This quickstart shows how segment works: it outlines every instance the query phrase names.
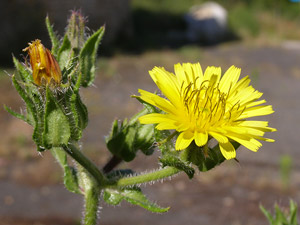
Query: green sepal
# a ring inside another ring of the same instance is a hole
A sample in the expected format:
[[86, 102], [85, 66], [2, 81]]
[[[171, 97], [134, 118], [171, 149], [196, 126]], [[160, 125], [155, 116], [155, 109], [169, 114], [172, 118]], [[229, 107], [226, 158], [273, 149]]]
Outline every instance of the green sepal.
[[58, 63], [61, 69], [63, 74], [67, 70], [68, 66], [70, 63], [72, 54], [72, 50], [71, 43], [67, 35], [65, 35], [61, 46], [60, 47], [58, 51], [57, 57]]
[[88, 112], [87, 108], [82, 101], [78, 91], [76, 92], [75, 93], [75, 99], [74, 103], [77, 111], [78, 117], [78, 125], [82, 130], [86, 128], [88, 124]]
[[71, 134], [68, 118], [67, 117], [61, 109], [59, 104], [52, 94], [51, 91], [47, 85], [46, 92], [46, 104], [45, 109], [44, 126], [43, 139], [43, 143], [46, 148], [58, 147], [62, 145], [67, 145], [69, 141]]
[[[199, 147], [194, 144], [196, 143], [192, 143], [185, 151], [185, 154], [187, 154], [185, 158], [190, 162], [197, 166], [200, 171], [205, 172], [211, 169], [225, 161], [225, 159], [221, 152], [218, 144], [212, 148], [208, 148], [206, 153], [205, 154], [204, 147]], [[231, 142], [235, 149], [237, 149], [240, 145], [240, 144], [236, 142]]]
[[144, 115], [148, 112], [145, 108], [132, 117], [130, 121], [125, 121], [118, 123], [117, 119], [114, 121], [112, 127], [110, 134], [106, 139], [107, 147], [112, 154], [128, 162], [134, 159], [138, 150], [141, 150], [144, 154], [149, 155], [153, 154], [154, 145], [153, 147], [154, 139], [154, 132], [153, 125], [144, 125], [139, 123], [138, 118], [143, 115]]
[[67, 155], [63, 149], [59, 147], [55, 147], [50, 149], [52, 154], [58, 162], [64, 171], [64, 184], [67, 189], [71, 192], [80, 194], [81, 193], [82, 193], [79, 188], [78, 181], [77, 172], [74, 168], [69, 166], [67, 162]]
[[191, 179], [192, 179], [195, 173], [194, 167], [193, 169], [188, 163], [183, 161], [178, 157], [174, 155], [168, 154], [169, 155], [164, 155], [161, 159], [160, 157], [160, 162], [161, 162], [163, 167], [168, 166], [174, 167], [186, 173], [190, 180]]
[[76, 101], [77, 95], [71, 90], [73, 89], [69, 89], [66, 93], [65, 96], [66, 96], [65, 100], [66, 108], [67, 111], [66, 114], [68, 118], [71, 134], [71, 138], [74, 140], [78, 141], [81, 138], [82, 134], [82, 129], [80, 129], [78, 125], [79, 121], [78, 115], [76, 107]]
[[159, 130], [155, 129], [154, 131], [154, 135], [155, 139], [158, 144], [158, 148], [159, 148], [162, 154], [163, 155], [167, 154], [171, 152], [176, 152], [174, 145], [171, 140], [169, 141], [164, 141], [171, 135], [170, 131], [166, 130]]
[[21, 114], [18, 113], [14, 111], [10, 108], [8, 106], [4, 105], [4, 109], [13, 116], [24, 121], [25, 122], [31, 125], [29, 120], [27, 119], [25, 115]]
[[159, 213], [167, 212], [169, 209], [169, 207], [165, 208], [163, 208], [149, 201], [146, 196], [142, 193], [141, 189], [137, 187], [131, 187], [133, 188], [128, 188], [120, 190], [112, 189], [106, 189], [104, 190], [103, 199], [109, 204], [114, 205], [118, 205], [123, 200], [125, 200], [130, 203], [134, 205], [137, 205], [149, 211]]
[[15, 76], [12, 76], [12, 80], [13, 84], [17, 91], [24, 101], [26, 105], [27, 111], [27, 119], [34, 127], [33, 135], [33, 139], [37, 146], [37, 150], [39, 151], [43, 151], [44, 149], [43, 145], [42, 144], [42, 135], [43, 123], [40, 122], [42, 119], [39, 112], [36, 108], [31, 98], [24, 89], [15, 78]]
[[105, 28], [103, 26], [91, 36], [88, 39], [84, 44], [81, 50], [79, 55], [80, 69], [82, 76], [81, 84], [83, 87], [87, 87], [91, 85], [93, 83], [95, 76], [95, 62], [97, 54], [97, 50], [104, 33]]
[[39, 109], [42, 105], [41, 95], [38, 90], [38, 89], [39, 88], [34, 85], [32, 75], [30, 71], [21, 63], [14, 57], [13, 56], [13, 61], [17, 71], [17, 73], [19, 76], [21, 80], [21, 81], [25, 83], [24, 87], [24, 91], [25, 89], [28, 96]]
[[54, 56], [57, 57], [58, 52], [60, 43], [58, 38], [53, 29], [53, 27], [50, 22], [49, 17], [47, 16], [45, 21], [48, 33], [52, 44], [52, 48], [51, 51]]
[[75, 90], [69, 89], [65, 94], [65, 100], [66, 110], [66, 114], [69, 120], [69, 124], [71, 131], [71, 137], [72, 139], [77, 141], [81, 138], [83, 129], [85, 129], [88, 123], [88, 112], [86, 107], [82, 102], [79, 93], [79, 92], [76, 88]]
[[16, 68], [18, 74], [21, 80], [25, 83], [29, 83], [33, 81], [32, 75], [31, 74], [22, 63], [20, 63], [14, 56], [13, 58], [13, 62]]
[[134, 144], [134, 148], [137, 149], [141, 150], [145, 155], [152, 155], [154, 151], [154, 141], [155, 143], [154, 134], [154, 126], [151, 124], [144, 125], [140, 125], [138, 121], [139, 126], [137, 130], [136, 136]]
[[124, 122], [121, 122], [119, 126], [117, 119], [113, 123], [112, 131], [117, 131], [118, 132], [114, 132], [114, 135], [110, 135], [110, 137], [106, 138], [106, 143], [107, 147], [112, 154], [126, 161], [127, 162], [131, 161], [135, 158], [136, 152], [135, 148], [134, 150], [133, 148], [133, 144], [136, 132], [135, 131], [136, 127], [131, 127], [124, 125]]

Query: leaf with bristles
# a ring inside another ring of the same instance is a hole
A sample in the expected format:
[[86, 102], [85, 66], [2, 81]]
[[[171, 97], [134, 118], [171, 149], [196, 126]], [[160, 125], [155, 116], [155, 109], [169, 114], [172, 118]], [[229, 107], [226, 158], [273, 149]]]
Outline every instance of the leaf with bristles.
[[104, 33], [105, 28], [101, 26], [101, 28], [88, 38], [81, 50], [79, 56], [80, 68], [82, 75], [81, 85], [84, 87], [88, 87], [89, 86], [93, 83], [95, 76], [95, 62], [97, 54], [97, 50]]
[[27, 70], [27, 68], [14, 57], [13, 56], [13, 61], [17, 71], [17, 73], [21, 79], [24, 83], [31, 83], [33, 80], [31, 73]]
[[29, 123], [31, 126], [30, 121], [29, 122], [25, 115], [21, 114], [18, 113], [14, 111], [10, 108], [8, 106], [4, 105], [4, 109], [13, 116], [24, 121], [24, 122]]
[[53, 27], [50, 22], [49, 17], [47, 16], [45, 21], [48, 32], [52, 45], [52, 49], [51, 51], [54, 56], [57, 57], [58, 52], [59, 48], [59, 44], [60, 44], [59, 40], [53, 29]]
[[105, 189], [103, 197], [105, 201], [109, 204], [114, 205], [118, 205], [123, 200], [125, 200], [130, 203], [134, 205], [137, 205], [149, 211], [159, 213], [167, 212], [169, 209], [169, 207], [165, 208], [161, 207], [154, 203], [149, 201], [146, 196], [142, 193], [141, 189], [137, 187], [131, 187], [133, 188], [128, 188], [120, 190], [112, 189]]

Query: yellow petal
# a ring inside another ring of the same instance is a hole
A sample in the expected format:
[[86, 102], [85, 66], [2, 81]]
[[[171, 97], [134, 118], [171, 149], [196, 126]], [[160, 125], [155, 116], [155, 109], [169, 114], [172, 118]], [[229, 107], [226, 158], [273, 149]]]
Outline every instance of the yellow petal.
[[227, 160], [232, 159], [236, 157], [236, 151], [232, 144], [229, 142], [225, 142], [227, 143], [219, 143], [220, 149], [222, 154]]
[[219, 67], [209, 66], [211, 67], [207, 67], [207, 69], [205, 71], [203, 80], [205, 81], [206, 80], [210, 80], [212, 75], [216, 75], [218, 77], [217, 82], [218, 82], [221, 76], [221, 68]]
[[145, 124], [153, 124], [151, 123], [155, 124], [157, 123], [166, 122], [173, 123], [175, 121], [171, 119], [167, 116], [169, 115], [156, 113], [150, 113], [152, 114], [147, 114], [140, 117], [139, 118], [140, 123]]
[[262, 145], [261, 143], [253, 138], [246, 135], [236, 134], [237, 133], [233, 133], [231, 134], [227, 134], [227, 137], [232, 138], [230, 139], [234, 140], [247, 148], [252, 151], [257, 152], [258, 150]]
[[247, 118], [251, 117], [260, 116], [271, 114], [274, 112], [271, 105], [266, 105], [268, 106], [258, 106], [246, 109], [237, 119], [238, 120]]
[[227, 131], [239, 134], [253, 135], [262, 136], [264, 135], [264, 132], [256, 128], [247, 127], [239, 126], [228, 126], [223, 128], [227, 130]]
[[255, 106], [260, 105], [267, 102], [265, 101], [267, 100], [261, 100], [259, 101], [254, 101], [250, 103], [247, 103], [245, 106], [248, 108]]
[[208, 133], [220, 143], [224, 143], [228, 142], [228, 138], [225, 136], [219, 133], [213, 132], [211, 131]]
[[249, 85], [251, 81], [249, 77], [250, 76], [246, 76], [240, 80], [231, 88], [230, 93], [234, 93], [233, 94], [237, 91], [239, 91], [245, 88]]
[[177, 150], [181, 150], [185, 149], [190, 145], [194, 138], [194, 134], [192, 132], [188, 131], [184, 132], [182, 132], [178, 137], [176, 141], [175, 148]]
[[138, 90], [141, 95], [140, 98], [144, 101], [152, 105], [157, 107], [162, 110], [168, 113], [172, 113], [177, 112], [176, 108], [168, 101], [165, 99], [159, 96], [144, 90], [140, 89]]
[[252, 121], [248, 120], [250, 121], [241, 121], [237, 124], [241, 126], [256, 127], [267, 127], [268, 125], [268, 121]]
[[192, 72], [190, 68], [190, 62], [189, 64], [185, 64], [181, 65], [180, 63], [174, 65], [174, 69], [177, 79], [177, 80], [180, 85], [184, 85], [181, 87], [184, 88], [192, 82], [193, 82], [194, 78]]
[[160, 68], [156, 67], [150, 71], [149, 72], [149, 73], [153, 80], [164, 95], [175, 105], [176, 105], [181, 102], [179, 101], [180, 97], [179, 93], [180, 90], [177, 82], [176, 77], [174, 74], [170, 73], [163, 68]]
[[203, 79], [203, 74], [202, 69], [200, 63], [195, 63], [197, 64], [193, 64], [192, 66], [195, 77], [195, 82], [197, 87], [199, 87]]
[[229, 89], [233, 87], [237, 82], [239, 78], [241, 71], [241, 69], [234, 66], [231, 66], [225, 73], [222, 78], [220, 82], [220, 83], [219, 87], [221, 92], [226, 93], [230, 90]]
[[165, 121], [164, 122], [160, 122], [155, 128], [158, 130], [172, 130], [177, 128], [177, 125], [176, 127], [174, 120], [173, 122]]
[[207, 132], [199, 132], [195, 131], [195, 141], [196, 145], [200, 147], [205, 145], [206, 144], [208, 140], [208, 136]]

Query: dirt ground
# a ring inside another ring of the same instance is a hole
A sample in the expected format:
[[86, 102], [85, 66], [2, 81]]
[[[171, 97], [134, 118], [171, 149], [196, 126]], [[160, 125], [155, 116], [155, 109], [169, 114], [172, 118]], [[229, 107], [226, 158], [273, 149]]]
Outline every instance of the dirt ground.
[[[291, 198], [300, 203], [300, 153], [299, 149], [300, 99], [300, 44], [286, 42], [279, 46], [269, 47], [246, 45], [236, 43], [207, 48], [184, 48], [175, 51], [165, 50], [137, 55], [119, 55], [112, 58], [105, 58], [98, 65], [99, 72], [94, 87], [82, 91], [84, 102], [88, 105], [90, 122], [85, 132], [83, 140], [83, 148], [87, 155], [91, 157], [97, 165], [103, 166], [110, 156], [105, 149], [104, 136], [108, 134], [113, 119], [118, 118], [122, 119], [135, 113], [142, 106], [129, 96], [137, 93], [137, 88], [152, 91], [156, 89], [147, 72], [155, 66], [162, 66], [173, 71], [173, 65], [178, 62], [200, 62], [203, 68], [210, 65], [221, 66], [223, 72], [232, 64], [242, 68], [242, 75], [250, 75], [253, 86], [263, 92], [268, 104], [272, 104], [275, 110], [274, 114], [268, 117], [271, 127], [277, 128], [278, 132], [266, 135], [277, 140], [275, 143], [265, 143], [257, 154], [243, 148], [238, 149], [239, 164], [232, 160], [227, 162], [207, 173], [200, 173], [191, 181], [183, 174], [176, 176], [170, 181], [160, 182], [142, 187], [147, 195], [161, 206], [171, 206], [170, 212], [163, 214], [154, 214], [140, 208], [124, 203], [115, 208], [104, 203], [99, 211], [101, 225], [133, 225], [164, 225], [204, 225], [208, 224], [221, 225], [263, 225], [268, 223], [258, 207], [260, 203], [270, 210], [275, 202], [286, 208]], [[11, 116], [0, 108], [0, 225], [73, 225], [80, 224], [83, 200], [80, 196], [68, 192], [63, 186], [60, 168], [49, 153], [38, 154], [31, 140], [32, 128]], [[6, 75], [0, 77], [0, 103], [8, 105], [17, 111], [23, 106]], [[158, 167], [157, 160], [159, 152], [150, 157], [140, 155], [133, 162], [119, 166], [123, 168], [131, 168], [138, 172]], [[286, 187], [280, 172], [279, 162], [283, 155], [289, 155], [292, 159], [292, 171]]]

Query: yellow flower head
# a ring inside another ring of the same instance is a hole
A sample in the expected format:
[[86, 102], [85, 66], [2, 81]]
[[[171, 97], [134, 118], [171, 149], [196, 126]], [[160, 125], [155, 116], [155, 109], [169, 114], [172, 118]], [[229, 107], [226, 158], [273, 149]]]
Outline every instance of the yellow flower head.
[[40, 85], [39, 86], [46, 83], [47, 84], [59, 84], [61, 81], [61, 77], [62, 77], [60, 68], [56, 60], [49, 50], [42, 45], [40, 40], [37, 39], [31, 43], [29, 43], [29, 47], [26, 48], [22, 51], [27, 51], [30, 57], [30, 63], [32, 68], [33, 78], [35, 84]]
[[175, 147], [177, 151], [187, 148], [193, 140], [198, 147], [206, 145], [211, 137], [218, 141], [221, 152], [226, 159], [231, 159], [236, 157], [236, 151], [230, 141], [235, 141], [249, 149], [256, 152], [262, 144], [257, 140], [262, 140], [270, 142], [275, 141], [263, 137], [265, 132], [272, 132], [277, 130], [268, 126], [268, 121], [246, 121], [247, 118], [265, 115], [273, 113], [272, 106], [268, 105], [262, 105], [266, 100], [257, 100], [263, 95], [249, 85], [251, 79], [247, 76], [239, 80], [241, 69], [232, 66], [221, 76], [221, 67], [208, 67], [203, 74], [200, 64], [185, 63], [174, 65], [175, 75], [162, 68], [156, 67], [149, 72], [151, 77], [163, 94], [167, 99], [143, 90], [139, 90], [140, 98], [146, 102], [160, 109], [166, 113], [152, 113], [140, 117], [140, 122], [144, 124], [157, 124], [156, 128], [159, 130], [175, 130], [180, 133], [176, 141]]

